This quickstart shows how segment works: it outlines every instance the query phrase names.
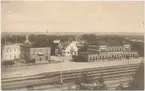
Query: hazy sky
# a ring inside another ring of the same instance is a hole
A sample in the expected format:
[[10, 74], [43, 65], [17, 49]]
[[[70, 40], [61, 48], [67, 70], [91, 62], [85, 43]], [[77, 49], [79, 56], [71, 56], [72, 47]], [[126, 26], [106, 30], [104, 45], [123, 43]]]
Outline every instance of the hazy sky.
[[53, 2], [32, 1], [27, 1], [23, 2], [14, 1], [10, 2], [2, 2], [2, 12], [2, 18], [1, 16], [2, 22], [2, 31], [8, 31], [13, 32], [11, 31], [18, 32], [44, 32], [48, 29], [48, 32], [67, 32], [71, 31], [76, 32], [143, 32], [144, 10], [144, 3], [140, 1], [141, 2], [114, 2], [110, 1], [106, 2], [76, 2]]

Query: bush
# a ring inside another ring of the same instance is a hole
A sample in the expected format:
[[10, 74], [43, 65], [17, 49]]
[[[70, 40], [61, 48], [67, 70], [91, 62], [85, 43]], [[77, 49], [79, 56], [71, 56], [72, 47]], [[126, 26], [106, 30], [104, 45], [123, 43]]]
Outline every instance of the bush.
[[14, 65], [15, 64], [14, 60], [11, 60], [7, 61], [2, 61], [2, 65]]
[[87, 62], [87, 59], [83, 56], [74, 56], [73, 59], [75, 62]]
[[35, 63], [36, 61], [34, 58], [33, 60], [27, 61], [25, 62], [28, 63]]

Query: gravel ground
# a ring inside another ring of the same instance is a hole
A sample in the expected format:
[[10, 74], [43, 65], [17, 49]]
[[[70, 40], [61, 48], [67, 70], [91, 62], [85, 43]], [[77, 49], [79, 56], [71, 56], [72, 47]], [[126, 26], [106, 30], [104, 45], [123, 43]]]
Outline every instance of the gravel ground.
[[132, 64], [139, 63], [144, 60], [142, 59], [144, 58], [140, 58], [138, 59], [121, 60], [116, 60], [110, 61], [94, 62], [72, 62], [66, 61], [66, 62], [64, 61], [63, 63], [49, 64], [35, 65], [29, 66], [15, 67], [11, 68], [11, 70], [7, 72], [2, 72], [1, 77], [3, 78], [1, 79], [8, 78], [19, 77], [23, 76], [27, 76], [36, 75], [41, 73], [50, 72], [57, 71], [66, 70], [70, 70], [81, 69], [88, 68], [99, 67], [112, 66], [119, 65]]

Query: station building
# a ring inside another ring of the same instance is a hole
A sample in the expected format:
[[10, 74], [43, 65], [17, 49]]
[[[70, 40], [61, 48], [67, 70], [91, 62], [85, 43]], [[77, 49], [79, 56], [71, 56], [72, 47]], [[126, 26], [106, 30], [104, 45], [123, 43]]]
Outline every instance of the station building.
[[128, 43], [124, 43], [121, 45], [122, 44], [118, 45], [114, 45], [110, 44], [112, 45], [102, 44], [95, 44], [97, 45], [88, 44], [87, 49], [87, 51], [85, 52], [78, 52], [78, 56], [74, 59], [76, 60], [89, 61], [105, 60], [107, 59], [107, 60], [111, 59], [109, 60], [116, 59], [129, 58], [133, 57], [132, 58], [138, 57], [138, 52], [131, 50], [131, 45]]

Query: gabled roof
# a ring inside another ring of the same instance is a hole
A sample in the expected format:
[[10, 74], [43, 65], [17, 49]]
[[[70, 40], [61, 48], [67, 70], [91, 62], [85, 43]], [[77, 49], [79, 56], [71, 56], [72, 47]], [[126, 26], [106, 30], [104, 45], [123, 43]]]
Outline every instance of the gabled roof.
[[65, 50], [70, 44], [71, 43], [69, 43], [61, 43], [63, 48], [61, 48]]

